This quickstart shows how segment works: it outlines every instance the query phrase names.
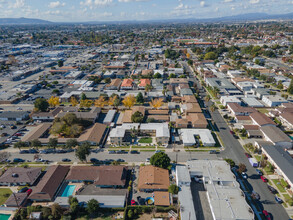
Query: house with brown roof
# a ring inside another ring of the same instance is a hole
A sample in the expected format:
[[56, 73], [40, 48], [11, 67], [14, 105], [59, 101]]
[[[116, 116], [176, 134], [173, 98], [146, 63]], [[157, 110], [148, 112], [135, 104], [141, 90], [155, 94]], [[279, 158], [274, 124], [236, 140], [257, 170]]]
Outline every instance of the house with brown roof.
[[257, 110], [251, 107], [245, 107], [241, 106], [237, 103], [228, 103], [227, 105], [228, 109], [234, 117], [238, 115], [247, 116], [249, 116], [251, 113], [256, 112], [257, 112]]
[[185, 103], [197, 103], [198, 102], [194, 95], [187, 95], [183, 97], [182, 98], [182, 102]]
[[46, 173], [42, 178], [38, 184], [33, 190], [32, 194], [29, 197], [30, 200], [38, 202], [46, 202], [53, 201], [62, 185], [63, 182], [70, 168], [69, 166], [53, 165], [55, 166], [50, 166]]
[[165, 110], [161, 109], [162, 110], [147, 110], [146, 113], [147, 119], [153, 119], [157, 122], [168, 122], [170, 121], [169, 110]]
[[122, 80], [118, 78], [114, 79], [113, 79], [110, 84], [109, 84], [105, 86], [105, 90], [119, 90], [120, 86]]
[[204, 115], [205, 114], [199, 113], [189, 113], [188, 115], [183, 118], [180, 119], [180, 118], [176, 120], [175, 124], [176, 128], [206, 128], [208, 124], [206, 119]]
[[25, 192], [23, 193], [14, 193], [10, 195], [10, 196], [5, 202], [4, 206], [7, 207], [19, 207], [23, 205], [27, 198], [28, 194]]
[[42, 173], [42, 169], [40, 168], [34, 168], [14, 167], [10, 167], [12, 168], [8, 168], [0, 178], [0, 185], [5, 186], [15, 186], [19, 185], [22, 186], [29, 185], [33, 185]]
[[255, 112], [251, 114], [250, 113], [250, 117], [253, 123], [253, 124], [257, 125], [261, 127], [268, 126], [276, 126], [276, 123], [269, 118], [269, 117], [262, 113], [258, 112]]
[[49, 122], [53, 121], [58, 114], [59, 113], [64, 109], [62, 107], [58, 107], [54, 109], [49, 112], [36, 112], [32, 114], [32, 119], [35, 120], [39, 120], [45, 122]]
[[177, 86], [180, 84], [188, 84], [189, 82], [187, 78], [171, 78], [170, 81], [170, 85]]
[[122, 82], [122, 83], [120, 87], [121, 90], [132, 90], [134, 85], [133, 86], [134, 80], [132, 79], [124, 79]]
[[139, 170], [139, 172], [138, 187], [139, 191], [149, 192], [158, 191], [168, 191], [168, 188], [170, 184], [169, 179], [169, 171], [165, 169], [150, 165], [148, 166], [141, 166]]
[[279, 119], [280, 117], [281, 122], [290, 129], [293, 129], [293, 113], [291, 112], [285, 112], [281, 114], [280, 113]]
[[181, 107], [181, 112], [186, 114], [187, 116], [190, 113], [201, 113], [202, 111], [199, 104], [197, 103], [185, 103], [187, 104], [182, 104]]
[[138, 89], [145, 89], [145, 88], [147, 85], [151, 85], [151, 80], [149, 79], [140, 79], [140, 81], [138, 85]]
[[155, 200], [154, 205], [157, 206], [169, 206], [171, 203], [170, 197], [170, 193], [169, 192], [161, 191], [155, 191], [154, 194], [154, 198]]
[[124, 187], [126, 184], [127, 176], [127, 172], [128, 168], [125, 166], [72, 166], [66, 178], [66, 181], [71, 182], [89, 182], [96, 185], [98, 187], [104, 188], [105, 187], [109, 187], [113, 188], [120, 187]]
[[142, 70], [141, 73], [142, 76], [150, 76], [155, 72], [151, 69], [145, 69], [147, 70]]

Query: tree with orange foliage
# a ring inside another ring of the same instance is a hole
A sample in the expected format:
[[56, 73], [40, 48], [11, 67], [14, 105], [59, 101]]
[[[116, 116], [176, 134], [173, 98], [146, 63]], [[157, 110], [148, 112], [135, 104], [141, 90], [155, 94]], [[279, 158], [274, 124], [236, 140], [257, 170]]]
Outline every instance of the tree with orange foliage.
[[96, 101], [95, 99], [94, 105], [97, 107], [99, 107], [103, 108], [107, 103], [104, 96], [100, 96]]
[[117, 98], [116, 94], [115, 96], [110, 97], [107, 104], [110, 106], [113, 106]]
[[151, 106], [156, 109], [162, 106], [163, 102], [163, 99], [161, 98], [156, 98], [158, 99], [153, 99], [150, 103], [149, 101], [150, 106]]
[[88, 99], [84, 99], [86, 100], [81, 100], [80, 103], [80, 107], [84, 108], [82, 107], [84, 107], [88, 108], [92, 106], [93, 105], [93, 101]]
[[51, 107], [55, 107], [60, 105], [59, 98], [60, 97], [51, 96], [49, 100], [48, 101], [48, 102]]
[[127, 98], [126, 96], [122, 102], [124, 106], [129, 108], [130, 109], [133, 105], [134, 107], [134, 105], [136, 101], [136, 97], [135, 99], [134, 95], [128, 95]]
[[70, 100], [71, 105], [75, 107], [76, 106], [79, 104], [77, 100], [73, 95]]

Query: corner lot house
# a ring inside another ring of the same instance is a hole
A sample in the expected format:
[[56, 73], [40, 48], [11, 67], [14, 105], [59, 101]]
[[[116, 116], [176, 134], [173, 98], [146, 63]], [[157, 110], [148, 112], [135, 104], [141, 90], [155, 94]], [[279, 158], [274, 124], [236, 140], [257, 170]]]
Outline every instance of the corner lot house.
[[141, 166], [139, 170], [139, 172], [138, 187], [139, 191], [149, 192], [158, 191], [168, 191], [169, 183], [169, 172], [168, 170], [153, 166], [149, 165], [150, 166]]
[[277, 146], [287, 149], [291, 149], [292, 147], [292, 142], [291, 138], [284, 133], [280, 128], [273, 126], [263, 126], [265, 127], [261, 127], [260, 130], [262, 133], [265, 140], [270, 142]]
[[42, 170], [41, 168], [30, 168], [16, 167], [12, 167], [14, 168], [9, 168], [0, 178], [0, 185], [5, 186], [14, 186], [19, 185], [23, 186], [28, 185], [33, 185], [38, 178], [41, 174]]

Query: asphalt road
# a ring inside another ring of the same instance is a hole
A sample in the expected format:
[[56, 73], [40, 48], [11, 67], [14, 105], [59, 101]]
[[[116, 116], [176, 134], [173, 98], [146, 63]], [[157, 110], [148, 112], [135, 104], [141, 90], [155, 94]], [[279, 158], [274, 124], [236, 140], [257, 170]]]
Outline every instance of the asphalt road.
[[[109, 154], [109, 153], [105, 151], [106, 152], [92, 153], [88, 156], [88, 160], [91, 158], [95, 158], [99, 160], [111, 159], [115, 160], [120, 159], [126, 160], [124, 161], [131, 163], [145, 162], [147, 158], [149, 158], [156, 152], [142, 152], [139, 154]], [[209, 152], [177, 152], [179, 153], [173, 152], [167, 152], [171, 160], [172, 161], [176, 161], [176, 156], [177, 158], [177, 162], [180, 163], [184, 163], [188, 160], [197, 159], [211, 159], [209, 160], [217, 159], [217, 156], [214, 154], [209, 154]], [[75, 152], [70, 152], [72, 153], [58, 154], [40, 154], [42, 159], [56, 162], [60, 162], [63, 158], [67, 158], [71, 160], [72, 162], [76, 162], [80, 161], [75, 157]], [[11, 153], [10, 159], [17, 158], [21, 158], [27, 160], [33, 161], [34, 154], [20, 154], [17, 152], [13, 152], [15, 153]]]

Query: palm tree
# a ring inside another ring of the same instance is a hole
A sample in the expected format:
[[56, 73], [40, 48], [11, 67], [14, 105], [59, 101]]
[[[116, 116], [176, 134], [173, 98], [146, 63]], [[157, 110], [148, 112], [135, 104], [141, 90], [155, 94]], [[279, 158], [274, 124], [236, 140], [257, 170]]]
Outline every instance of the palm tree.
[[211, 98], [210, 95], [206, 95], [205, 97], [205, 101], [208, 102], [209, 102]]

